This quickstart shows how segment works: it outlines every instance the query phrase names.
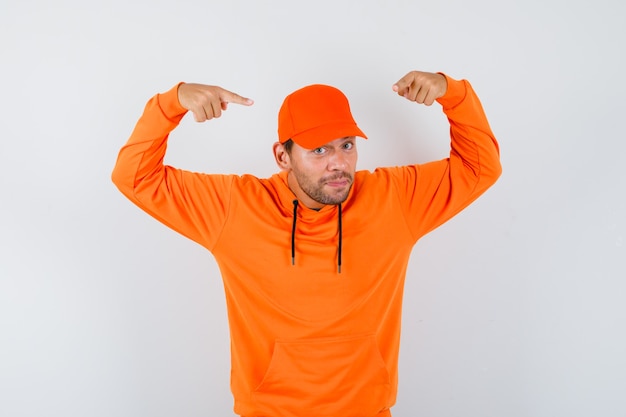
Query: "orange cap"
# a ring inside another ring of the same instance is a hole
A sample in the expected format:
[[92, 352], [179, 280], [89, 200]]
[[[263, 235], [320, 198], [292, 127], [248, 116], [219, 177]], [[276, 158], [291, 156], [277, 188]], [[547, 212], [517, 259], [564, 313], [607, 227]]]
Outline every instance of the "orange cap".
[[315, 149], [333, 140], [349, 136], [357, 136], [367, 139], [367, 137], [358, 127], [352, 116], [347, 98], [341, 91], [336, 88], [327, 85], [315, 84], [297, 90], [286, 97], [280, 109], [278, 117], [278, 130], [279, 142], [283, 143], [291, 139], [299, 145], [307, 149]]

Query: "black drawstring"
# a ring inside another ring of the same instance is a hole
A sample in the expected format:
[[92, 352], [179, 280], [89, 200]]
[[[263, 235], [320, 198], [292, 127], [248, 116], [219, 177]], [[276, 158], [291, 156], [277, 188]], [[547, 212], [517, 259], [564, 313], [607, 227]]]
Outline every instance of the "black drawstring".
[[[337, 259], [338, 273], [341, 273], [342, 259], [342, 207], [340, 203], [338, 206], [338, 252]], [[295, 265], [295, 238], [296, 232], [297, 214], [298, 200], [293, 200], [293, 217], [292, 228], [291, 245], [292, 261], [292, 265]]]
[[338, 206], [338, 273], [341, 273], [342, 257], [342, 207], [340, 203]]
[[296, 224], [297, 214], [298, 200], [293, 200], [293, 213], [292, 234], [291, 242], [292, 254], [292, 265], [295, 265], [295, 240]]

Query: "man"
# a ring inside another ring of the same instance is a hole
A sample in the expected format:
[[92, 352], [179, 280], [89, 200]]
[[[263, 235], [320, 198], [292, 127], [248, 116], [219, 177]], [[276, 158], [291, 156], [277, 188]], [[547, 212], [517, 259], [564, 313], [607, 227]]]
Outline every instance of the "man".
[[287, 96], [279, 112], [277, 143], [272, 147], [280, 172], [264, 180], [250, 175], [209, 175], [189, 172], [162, 165], [168, 135], [189, 110], [199, 123], [222, 115], [229, 102], [249, 106], [253, 101], [219, 87], [182, 83], [150, 100], [127, 144], [121, 150], [112, 178], [124, 195], [153, 217], [209, 249], [217, 259], [224, 281], [231, 337], [232, 388], [235, 413], [248, 417], [389, 416], [397, 392], [401, 305], [406, 268], [412, 248], [418, 239], [462, 210], [494, 183], [501, 173], [498, 147], [479, 102], [468, 81], [457, 81], [443, 74], [411, 71], [393, 86], [393, 91], [411, 101], [429, 105], [438, 100], [450, 122], [452, 139], [450, 158], [425, 164], [357, 172], [357, 137], [367, 138], [353, 120], [347, 99], [337, 88], [321, 85], [307, 86]]

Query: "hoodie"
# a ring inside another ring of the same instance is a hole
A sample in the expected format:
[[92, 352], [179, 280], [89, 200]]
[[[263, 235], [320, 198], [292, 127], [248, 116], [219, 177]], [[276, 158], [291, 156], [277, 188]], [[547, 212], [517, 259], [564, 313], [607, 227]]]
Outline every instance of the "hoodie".
[[328, 205], [317, 211], [295, 202], [284, 171], [267, 178], [244, 175], [213, 175], [191, 172], [163, 165], [168, 136], [186, 113], [177, 100], [177, 86], [150, 99], [127, 144], [121, 149], [112, 177], [118, 189], [136, 205], [167, 226], [204, 246], [214, 255], [221, 272], [227, 304], [231, 343], [231, 386], [236, 414], [248, 417], [344, 417], [387, 416], [396, 399], [403, 290], [406, 271], [412, 248], [420, 238], [455, 215], [490, 187], [500, 175], [499, 150], [480, 103], [469, 82], [448, 77], [448, 91], [438, 100], [450, 122], [451, 148], [449, 157], [439, 161], [400, 167], [379, 168], [374, 171], [357, 171], [347, 200], [340, 206]]

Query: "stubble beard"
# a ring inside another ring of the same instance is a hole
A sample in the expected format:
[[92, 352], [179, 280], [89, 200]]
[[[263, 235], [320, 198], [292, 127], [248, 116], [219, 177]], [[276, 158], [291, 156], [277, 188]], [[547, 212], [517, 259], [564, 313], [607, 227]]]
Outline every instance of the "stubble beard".
[[[315, 183], [311, 182], [306, 176], [302, 175], [298, 172], [294, 172], [297, 181], [301, 189], [312, 199], [320, 204], [329, 205], [337, 205], [343, 203], [347, 198], [353, 183], [353, 176], [346, 172], [341, 172], [322, 178]], [[343, 179], [348, 180], [348, 184], [343, 190], [333, 193], [329, 193], [324, 190], [326, 183], [332, 181], [341, 180]]]

